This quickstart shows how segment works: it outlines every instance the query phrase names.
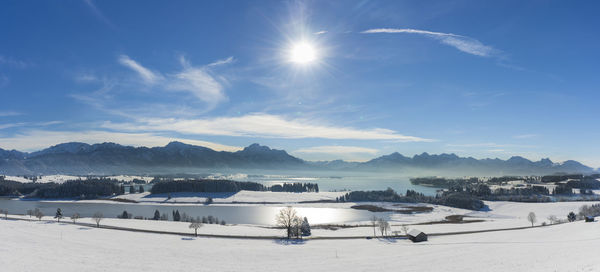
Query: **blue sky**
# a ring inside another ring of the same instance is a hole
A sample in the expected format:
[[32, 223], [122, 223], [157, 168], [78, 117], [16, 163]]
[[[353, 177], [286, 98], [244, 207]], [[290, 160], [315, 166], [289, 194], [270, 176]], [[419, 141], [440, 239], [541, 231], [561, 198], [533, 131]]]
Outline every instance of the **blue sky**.
[[[559, 1], [175, 1], [88, 1], [3, 1], [0, 5], [0, 148], [30, 151], [67, 141], [100, 142], [110, 141], [128, 145], [158, 146], [175, 139], [220, 150], [235, 150], [255, 142], [282, 149], [307, 160], [347, 159], [360, 161], [396, 151], [406, 155], [421, 153], [455, 153], [462, 156], [502, 158], [518, 155], [535, 160], [548, 157], [555, 161], [574, 159], [595, 167], [600, 167], [599, 91], [600, 69], [599, 3]], [[299, 43], [312, 48], [314, 59], [304, 64], [290, 59]]]

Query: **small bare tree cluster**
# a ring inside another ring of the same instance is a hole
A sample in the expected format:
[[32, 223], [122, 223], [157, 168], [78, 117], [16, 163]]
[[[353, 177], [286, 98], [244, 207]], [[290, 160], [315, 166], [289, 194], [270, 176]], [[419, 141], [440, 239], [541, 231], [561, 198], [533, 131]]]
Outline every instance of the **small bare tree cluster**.
[[44, 215], [37, 207], [34, 211], [35, 217], [38, 218], [38, 219], [40, 222], [43, 217]]
[[390, 228], [390, 225], [388, 221], [382, 218], [379, 218], [378, 222], [377, 222], [379, 229], [381, 233], [381, 236], [384, 237], [388, 235], [388, 232]]
[[533, 228], [534, 224], [535, 223], [537, 222], [536, 214], [534, 212], [530, 212], [527, 217], [527, 219], [531, 224]]
[[374, 237], [377, 237], [376, 232], [377, 228], [380, 232], [382, 237], [387, 236], [390, 229], [390, 225], [388, 221], [387, 220], [383, 218], [379, 218], [375, 216], [372, 216], [370, 220], [371, 224], [373, 228]]
[[96, 212], [93, 216], [92, 218], [96, 223], [97, 226], [98, 228], [101, 221], [103, 218], [103, 214], [99, 212]]
[[80, 217], [79, 213], [74, 213], [71, 217], [71, 219], [75, 225], [76, 222]]
[[549, 215], [547, 219], [549, 220], [550, 224], [554, 224], [559, 223], [559, 218], [558, 220], [557, 216], [553, 215]]
[[403, 225], [402, 224], [401, 229], [405, 236], [406, 234], [407, 236], [408, 232], [409, 229], [407, 225]]
[[302, 233], [302, 227], [303, 221], [297, 214], [296, 210], [289, 206], [288, 207], [281, 209], [277, 215], [276, 218], [277, 225], [285, 229], [286, 229], [287, 237], [289, 240], [293, 237], [300, 238]]

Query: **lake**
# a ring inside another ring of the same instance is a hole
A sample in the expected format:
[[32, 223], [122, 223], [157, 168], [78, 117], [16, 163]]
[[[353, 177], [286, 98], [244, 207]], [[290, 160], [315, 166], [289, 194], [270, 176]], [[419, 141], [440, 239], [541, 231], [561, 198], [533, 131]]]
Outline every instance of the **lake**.
[[[227, 206], [205, 205], [184, 205], [170, 204], [166, 205], [140, 204], [130, 204], [113, 202], [107, 203], [56, 202], [52, 201], [41, 201], [0, 199], [0, 209], [7, 210], [12, 214], [26, 214], [28, 210], [40, 209], [47, 216], [53, 216], [59, 207], [62, 211], [64, 216], [70, 216], [77, 212], [83, 217], [90, 217], [97, 212], [103, 213], [104, 217], [117, 217], [125, 210], [134, 216], [153, 217], [155, 210], [159, 210], [160, 214], [167, 213], [172, 221], [172, 211], [176, 210], [194, 217], [199, 216], [215, 216], [229, 224], [246, 224], [269, 225], [275, 224], [275, 216], [282, 207], [261, 205], [253, 206]], [[306, 216], [311, 224], [340, 224], [359, 221], [367, 221], [375, 214], [368, 211], [351, 209], [335, 208], [318, 208], [296, 207], [299, 215]], [[377, 216], [389, 219], [390, 213], [376, 213]]]
[[393, 188], [397, 193], [405, 194], [407, 189], [413, 190], [429, 196], [435, 196], [438, 188], [434, 188], [411, 184], [408, 176], [398, 173], [357, 172], [341, 171], [268, 171], [226, 172], [206, 175], [206, 177], [215, 178], [257, 182], [267, 185], [298, 182], [305, 183], [318, 183], [320, 191], [364, 190], [384, 190], [388, 188]]
[[[38, 208], [46, 215], [54, 215], [57, 208], [62, 208], [64, 216], [69, 216], [76, 212], [85, 217], [89, 217], [98, 212], [102, 212], [105, 217], [115, 217], [125, 210], [134, 216], [153, 217], [154, 211], [158, 210], [162, 213], [167, 213], [171, 219], [172, 211], [178, 210], [194, 217], [199, 216], [215, 216], [231, 224], [248, 224], [271, 225], [275, 223], [275, 216], [282, 207], [258, 205], [254, 206], [182, 205], [173, 204], [165, 205], [116, 203], [99, 203], [29, 201], [0, 199], [0, 209], [8, 209], [9, 213], [26, 214], [27, 210]], [[320, 191], [365, 190], [384, 190], [389, 187], [400, 193], [404, 194], [408, 189], [417, 191], [431, 196], [436, 194], [437, 189], [411, 184], [408, 177], [400, 174], [380, 173], [320, 171], [250, 171], [242, 173], [237, 171], [206, 174], [197, 173], [199, 177], [258, 182], [269, 186], [276, 184], [296, 182], [307, 183], [318, 183]], [[302, 207], [297, 209], [299, 214], [307, 217], [312, 224], [340, 224], [359, 221], [367, 221], [375, 214], [368, 211], [337, 208], [310, 208]], [[378, 217], [389, 218], [390, 213], [376, 213]], [[152, 185], [147, 183], [144, 190], [149, 191]]]

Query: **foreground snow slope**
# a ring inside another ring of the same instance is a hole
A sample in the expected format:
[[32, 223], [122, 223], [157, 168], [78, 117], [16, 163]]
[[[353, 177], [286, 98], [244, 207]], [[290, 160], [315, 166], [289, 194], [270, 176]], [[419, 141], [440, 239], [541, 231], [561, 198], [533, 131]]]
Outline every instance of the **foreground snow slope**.
[[600, 265], [596, 260], [597, 249], [600, 245], [600, 223], [589, 223], [579, 222], [525, 230], [436, 237], [431, 237], [429, 242], [413, 244], [405, 240], [332, 240], [310, 241], [300, 244], [286, 244], [281, 241], [203, 238], [192, 239], [175, 235], [161, 235], [91, 228], [67, 224], [0, 220], [0, 257], [0, 266], [3, 271], [212, 271], [438, 271], [600, 271]]

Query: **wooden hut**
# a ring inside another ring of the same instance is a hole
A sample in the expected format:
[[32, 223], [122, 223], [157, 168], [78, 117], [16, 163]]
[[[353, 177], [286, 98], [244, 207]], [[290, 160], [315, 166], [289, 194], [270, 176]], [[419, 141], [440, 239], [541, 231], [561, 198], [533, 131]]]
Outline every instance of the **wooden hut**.
[[428, 237], [426, 236], [428, 235], [421, 231], [416, 229], [413, 229], [409, 231], [407, 235], [410, 240], [415, 243], [420, 242], [427, 241]]

